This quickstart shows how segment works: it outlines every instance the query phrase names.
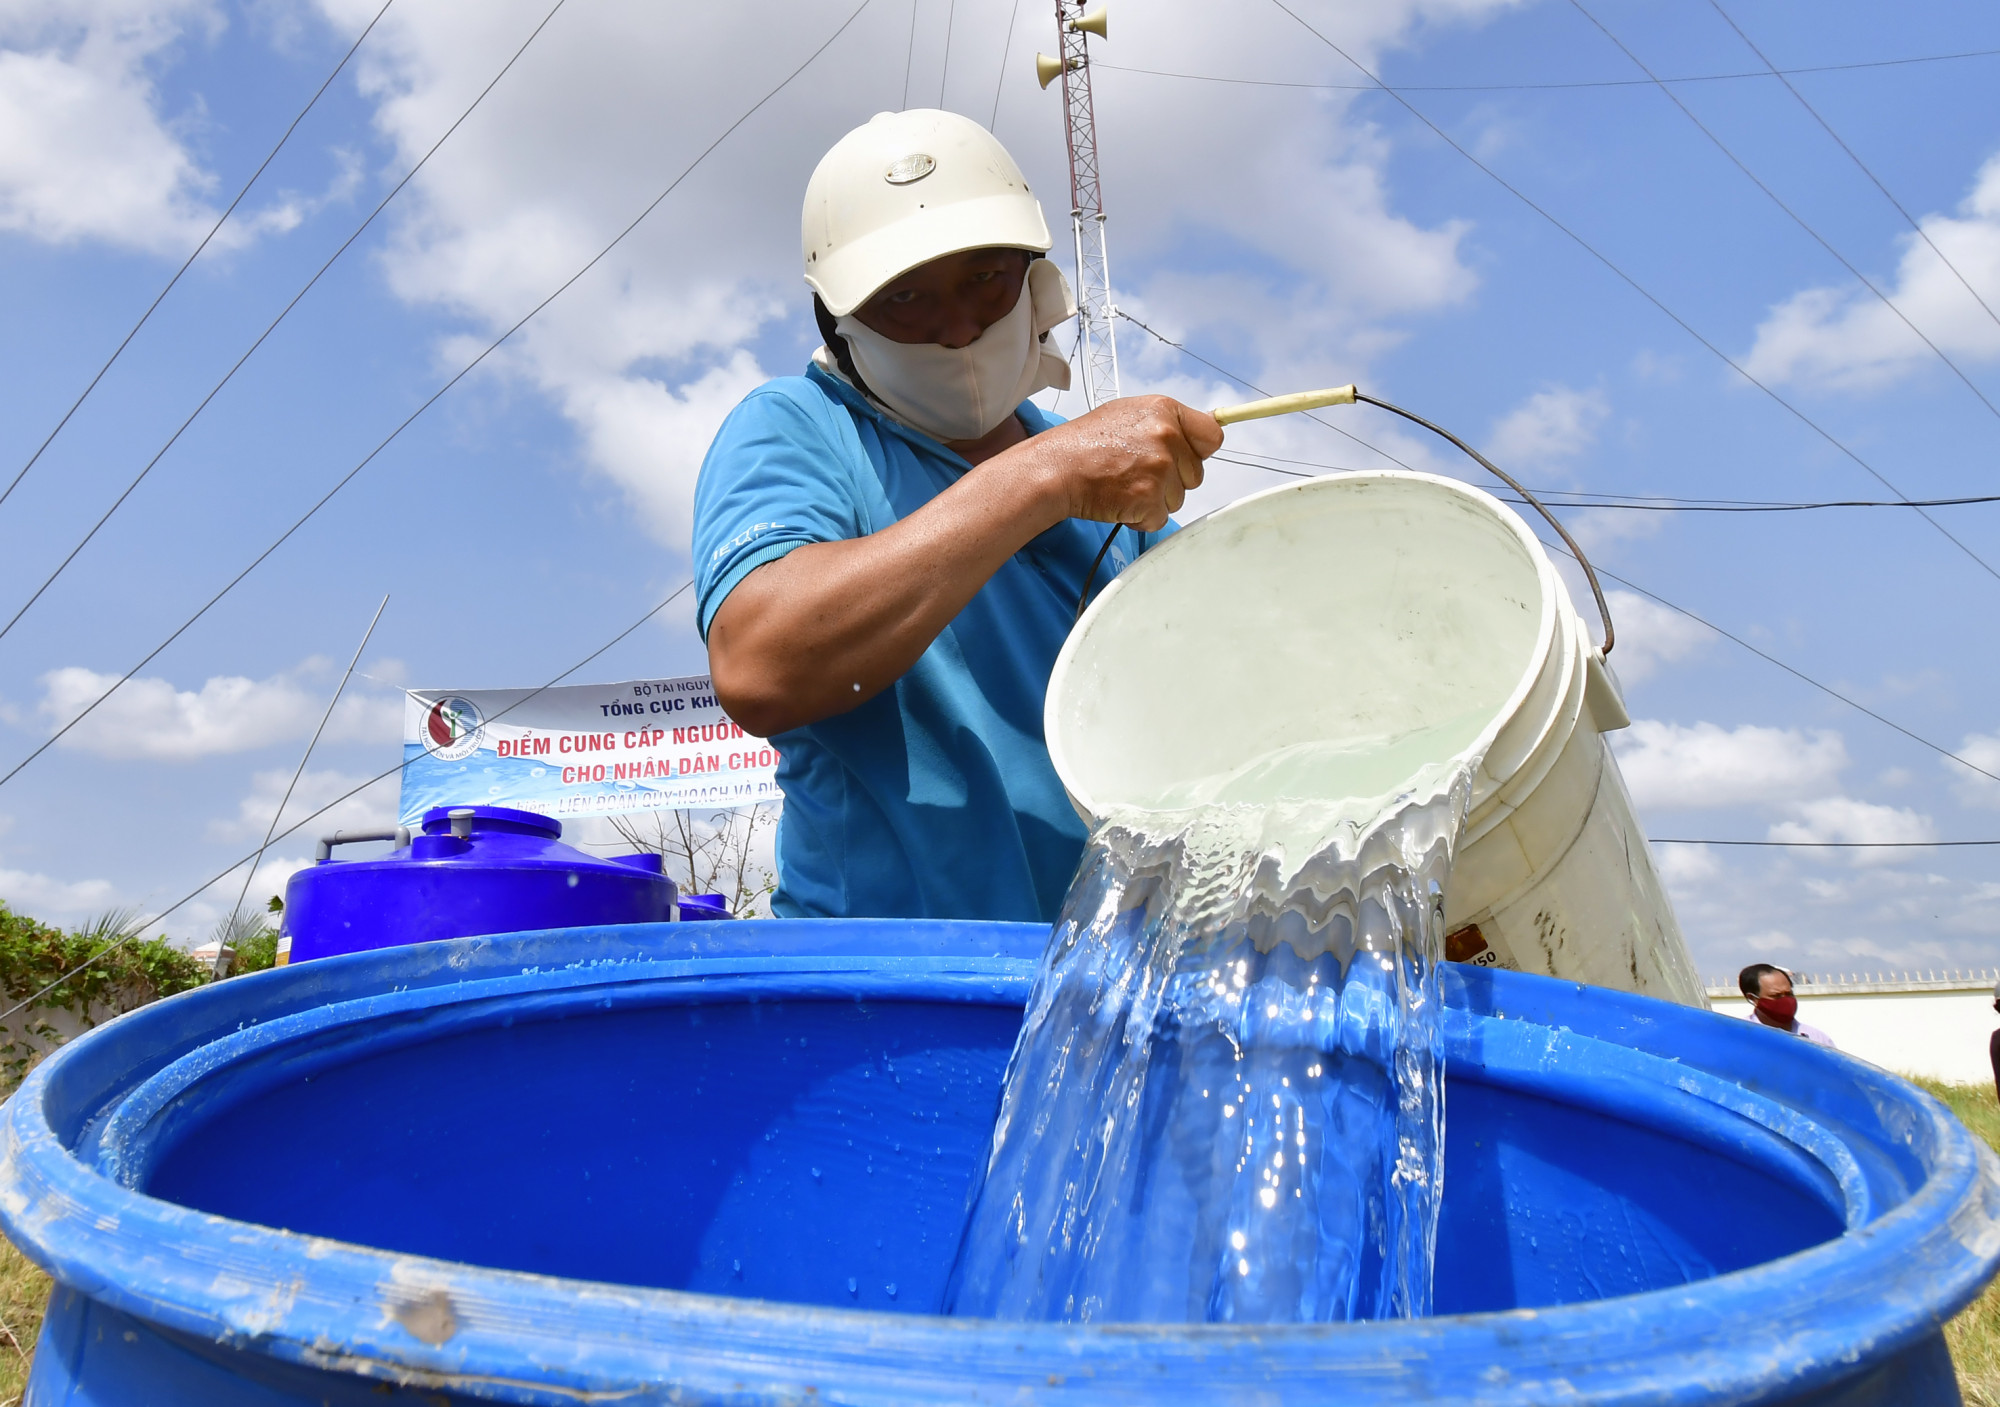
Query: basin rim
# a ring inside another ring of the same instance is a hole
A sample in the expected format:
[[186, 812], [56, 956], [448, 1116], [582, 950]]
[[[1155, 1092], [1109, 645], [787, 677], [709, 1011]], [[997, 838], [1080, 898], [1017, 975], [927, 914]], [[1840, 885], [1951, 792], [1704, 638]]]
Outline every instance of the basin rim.
[[[1686, 1286], [1584, 1304], [1403, 1322], [1302, 1326], [1020, 1324], [817, 1307], [579, 1281], [432, 1260], [234, 1222], [125, 1190], [76, 1160], [44, 1114], [51, 1081], [121, 1032], [200, 1019], [252, 995], [304, 984], [379, 991], [398, 960], [450, 982], [547, 969], [550, 955], [601, 950], [603, 934], [618, 934], [631, 957], [573, 967], [614, 980], [657, 966], [631, 931], [596, 929], [456, 940], [334, 958], [187, 993], [118, 1019], [66, 1046], [34, 1072], [0, 1117], [0, 1227], [65, 1286], [180, 1336], [412, 1386], [472, 1388], [499, 1401], [550, 1402], [671, 1382], [699, 1394], [841, 1383], [843, 1395], [883, 1403], [1011, 1392], [1089, 1373], [1100, 1396], [1153, 1401], [1235, 1385], [1322, 1391], [1333, 1381], [1363, 1402], [1371, 1392], [1498, 1403], [1713, 1400], [1722, 1387], [1741, 1399], [1837, 1379], [1940, 1328], [2000, 1264], [2000, 1164], [1930, 1096], [1856, 1060], [1772, 1041], [1771, 1060], [1824, 1060], [1907, 1113], [1939, 1154], [1910, 1199], [1867, 1226], [1787, 1258]], [[383, 1302], [441, 1292], [451, 1297], [460, 1330], [439, 1347], [419, 1342], [382, 1311]], [[1459, 975], [1459, 987], [1518, 1010], [1580, 988], [1550, 979], [1481, 971]], [[814, 940], [839, 941], [835, 920], [656, 926], [698, 944], [697, 928], [723, 929], [732, 949], [760, 930], [777, 940], [806, 922]], [[1660, 1024], [1723, 1019], [1621, 994], [1593, 990], [1591, 1002]], [[1017, 951], [1027, 925], [937, 925]], [[1757, 1352], [1734, 1343], [1734, 1326], [1756, 1324]]]

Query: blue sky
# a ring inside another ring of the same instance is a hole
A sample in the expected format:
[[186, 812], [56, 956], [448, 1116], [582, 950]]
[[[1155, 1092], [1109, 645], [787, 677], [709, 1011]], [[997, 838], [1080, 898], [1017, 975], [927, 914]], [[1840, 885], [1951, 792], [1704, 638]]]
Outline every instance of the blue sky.
[[[1747, 177], [1591, 22], [1593, 16], [1663, 78], [1756, 74], [1762, 66], [1713, 6], [1629, 0], [1391, 0], [1369, 4], [1125, 0], [1095, 75], [1119, 304], [1229, 370], [1278, 390], [1354, 379], [1469, 436], [1529, 484], [1595, 494], [1801, 501], [1894, 496], [1390, 98], [1299, 21], [1377, 70], [1439, 128], [1912, 498], [1991, 494], [2000, 417]], [[97, 713], [0, 789], [0, 898], [65, 922], [120, 903], [160, 909], [255, 845], [336, 674], [384, 592], [394, 598], [304, 790], [314, 806], [396, 761], [398, 688], [534, 685], [595, 650], [685, 580], [691, 479], [713, 425], [759, 379], [796, 370], [815, 341], [796, 267], [797, 197], [818, 154], [847, 127], [906, 99], [992, 119], [1059, 220], [1066, 187], [1058, 100], [1034, 87], [1031, 54], [1054, 46], [1048, 6], [998, 0], [871, 0], [827, 51], [711, 154], [622, 244], [421, 417], [299, 533]], [[824, 41], [855, 7], [758, 0], [710, 8], [567, 0], [512, 69], [259, 350], [0, 646], [0, 772], [155, 646], [490, 341], [583, 266], [717, 136]], [[12, 0], [0, 9], [0, 480], [12, 478], [380, 5], [380, 0]], [[27, 598], [285, 303], [506, 63], [555, 2], [400, 0], [0, 513], [0, 620]], [[2000, 773], [1993, 639], [2000, 504], [1934, 509], [1964, 551], [1907, 509], [1748, 514], [1575, 511], [1567, 516], [1600, 565], [1718, 625], [1929, 741]], [[1617, 744], [1649, 830], [1678, 838], [1893, 840], [2000, 839], [2000, 788], [1671, 611], [1625, 592], [1614, 598], [1634, 729]], [[1895, 7], [1726, 0], [1722, 8], [1783, 69], [1792, 82], [2000, 310], [2000, 54], [1883, 64], [2000, 49], [2000, 10], [1966, 3]], [[1841, 852], [1671, 847], [1659, 852], [1700, 966], [1717, 973], [1759, 957], [1819, 970], [1989, 965], [2000, 933], [2000, 848]], [[1699, 120], [2000, 403], [2000, 328], [1776, 79], [1728, 76], [1671, 85]], [[606, 680], [701, 669], [685, 598], [576, 677]], [[1211, 404], [1239, 396], [1224, 379], [1122, 324], [1124, 384]], [[1296, 420], [1233, 431], [1229, 453], [1359, 468], [1388, 462], [1330, 431]], [[1408, 464], [1463, 474], [1463, 465], [1360, 409], [1337, 423]], [[388, 794], [366, 795], [279, 846], [257, 886], [272, 889], [322, 827], [388, 817]], [[1258, 468], [1218, 464], [1196, 512], [1278, 480]], [[241, 874], [169, 919], [169, 932], [199, 937], [233, 899]]]

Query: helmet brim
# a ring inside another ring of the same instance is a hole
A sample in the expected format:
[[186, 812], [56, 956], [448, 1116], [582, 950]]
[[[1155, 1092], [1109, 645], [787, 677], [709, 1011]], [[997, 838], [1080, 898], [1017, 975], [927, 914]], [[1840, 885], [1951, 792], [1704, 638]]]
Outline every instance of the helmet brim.
[[849, 315], [890, 282], [913, 269], [947, 255], [983, 248], [1012, 248], [1047, 254], [1053, 242], [1038, 203], [1031, 196], [1009, 192], [925, 210], [864, 236], [808, 263], [805, 280], [835, 317]]

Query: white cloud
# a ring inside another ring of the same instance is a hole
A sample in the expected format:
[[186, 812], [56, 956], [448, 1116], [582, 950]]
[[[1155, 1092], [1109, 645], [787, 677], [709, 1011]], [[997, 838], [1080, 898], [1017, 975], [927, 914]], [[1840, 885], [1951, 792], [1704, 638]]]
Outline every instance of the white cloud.
[[[190, 44], [213, 40], [225, 27], [224, 9], [214, 0], [15, 0], [0, 7], [0, 228], [56, 245], [91, 240], [177, 258], [191, 250], [216, 220], [215, 179], [195, 158], [189, 138], [200, 123], [200, 108], [179, 116], [163, 112], [154, 77]], [[336, 151], [330, 189], [315, 198], [283, 192], [261, 206], [256, 197], [216, 236], [216, 249], [238, 248], [267, 232], [286, 232], [330, 201], [346, 199], [363, 175], [358, 157]]]
[[0, 9], [0, 202], [0, 227], [56, 244], [92, 237], [153, 252], [186, 252], [212, 218], [203, 201], [210, 183], [159, 109], [148, 66], [190, 30], [220, 22], [211, 0], [107, 0], [61, 4], [30, 1]]
[[[1933, 354], [1900, 319], [1864, 288], [1851, 285], [1806, 289], [1775, 308], [1761, 325], [1745, 366], [1762, 380], [1805, 384], [1826, 390], [1875, 388], [1889, 385], [1920, 368], [1937, 365]], [[1893, 278], [1873, 280], [1933, 342], [1956, 360], [1977, 361], [2000, 357], [2000, 329], [1932, 249], [1913, 233], [1900, 238], [1901, 256]], [[1931, 213], [1919, 222], [1930, 240], [1993, 306], [2000, 286], [2000, 154], [1984, 163], [1956, 216]]]
[[1685, 366], [1680, 354], [1662, 354], [1647, 348], [1641, 348], [1634, 356], [1630, 364], [1632, 374], [1641, 381], [1653, 384], [1677, 384], [1684, 378]]
[[[2000, 807], [2000, 782], [1972, 771], [1949, 758], [1942, 758], [1940, 762], [1952, 779], [1952, 790], [1962, 805]], [[1956, 750], [1959, 757], [1988, 773], [2000, 775], [2000, 735], [1968, 734]]]
[[[278, 741], [309, 736], [324, 709], [330, 663], [316, 658], [287, 673], [256, 681], [242, 676], [213, 676], [195, 690], [181, 690], [162, 677], [141, 677], [130, 680], [62, 739], [61, 746], [103, 757], [181, 761], [257, 749]], [[400, 699], [350, 686], [329, 723], [323, 740], [392, 742], [400, 736]], [[41, 675], [43, 694], [37, 709], [53, 729], [66, 723], [118, 681], [117, 677], [73, 665]]]
[[[1767, 834], [1770, 840], [1797, 842], [1839, 842], [1861, 844], [1927, 842], [1936, 839], [1936, 828], [1931, 818], [1914, 810], [1871, 803], [1842, 795], [1791, 803], [1787, 808], [1793, 818], [1772, 824]], [[1856, 864], [1892, 864], [1909, 858], [1908, 853], [1859, 849], [1846, 856]]]
[[1670, 512], [1636, 511], [1617, 509], [1578, 509], [1565, 511], [1561, 515], [1578, 543], [1593, 560], [1621, 542], [1649, 539], [1657, 535], [1676, 515]]
[[[1812, 971], [1871, 971], [1991, 963], [1993, 937], [2000, 934], [2000, 884], [1982, 884], [1980, 870], [1952, 863], [1963, 855], [1921, 849], [1713, 848], [1714, 867], [1686, 877], [1668, 872], [1676, 847], [1655, 847], [1679, 918], [1702, 972], [1730, 979], [1744, 963], [1771, 959]], [[1837, 797], [1777, 807], [1778, 839], [1929, 840], [1928, 819]]]
[[1504, 469], [1532, 487], [1538, 473], [1545, 475], [1553, 465], [1581, 454], [1595, 443], [1599, 429], [1611, 411], [1607, 400], [1600, 390], [1581, 391], [1557, 385], [1534, 394], [1499, 421], [1488, 435], [1486, 453]]
[[582, 432], [587, 453], [632, 498], [658, 537], [667, 542], [685, 541], [690, 525], [690, 489], [712, 433], [733, 406], [768, 377], [750, 352], [739, 350], [725, 363], [676, 388], [647, 377], [605, 375], [544, 382], [557, 395], [565, 412]]
[[[368, 781], [368, 777], [336, 771], [308, 769], [299, 779], [276, 829], [281, 834], [299, 822], [305, 823], [281, 843], [294, 848], [337, 830], [367, 830], [393, 828], [396, 819], [397, 779], [394, 773], [343, 800], [335, 801]], [[255, 772], [249, 793], [239, 801], [236, 817], [212, 821], [207, 829], [211, 840], [257, 843], [263, 838], [292, 775], [290, 768]], [[313, 814], [332, 803], [323, 815]]]
[[1806, 731], [1746, 725], [1728, 731], [1708, 721], [1686, 726], [1638, 718], [1627, 731], [1613, 736], [1621, 770], [1639, 807], [1665, 810], [1767, 804], [1826, 796], [1849, 761], [1841, 734], [1830, 730]]
[[1708, 845], [1676, 845], [1656, 846], [1653, 852], [1656, 870], [1671, 892], [1712, 879], [1720, 872], [1720, 864], [1712, 847]]
[[1790, 935], [1781, 930], [1772, 929], [1748, 935], [1746, 942], [1755, 950], [1768, 950], [1774, 952], [1788, 952], [1798, 949], [1799, 945]]
[[[1148, 309], [1274, 384], [1319, 385], [1365, 373], [1366, 358], [1400, 339], [1410, 318], [1462, 302], [1477, 282], [1461, 253], [1465, 223], [1418, 224], [1398, 214], [1385, 176], [1390, 142], [1347, 111], [1354, 95], [1215, 88], [1105, 71], [1099, 112], [1107, 182], [1118, 191], [1114, 230], [1120, 302]], [[514, 338], [488, 367], [545, 393], [576, 428], [583, 461], [624, 493], [662, 543], [685, 548], [695, 467], [722, 414], [756, 380], [802, 366], [808, 304], [797, 272], [798, 199], [811, 168], [838, 133], [902, 99], [908, 12], [873, 7], [788, 90], [737, 132], [616, 250]], [[384, 268], [398, 296], [463, 320], [463, 334], [439, 349], [444, 361], [483, 345], [589, 260], [741, 110], [832, 31], [841, 14], [805, 0], [772, 0], [755, 8], [600, 2], [563, 11], [403, 198]], [[444, 130], [546, 12], [533, 2], [394, 7], [356, 60], [377, 128], [407, 165]], [[1023, 17], [1004, 55], [1005, 8], [959, 6], [946, 102], [984, 122], [1001, 78], [999, 133], [1022, 162], [1063, 243], [1067, 180], [1058, 107], [1032, 82], [1030, 56], [1049, 39]], [[1276, 48], [1328, 76], [1342, 62], [1279, 12], [1239, 15], [1189, 0], [1163, 0], [1120, 32], [1120, 62], [1163, 69], [1192, 49], [1252, 71]], [[1329, 18], [1341, 43], [1370, 60], [1431, 24], [1470, 24], [1514, 0], [1394, 0]], [[914, 63], [913, 105], [935, 100], [944, 26], [925, 24]], [[335, 27], [348, 32], [376, 8], [365, 0], [318, 0]], [[1211, 276], [1217, 246], [1241, 250], [1247, 275]], [[728, 65], [690, 58], [731, 53]]]
[[[1606, 594], [1618, 637], [1611, 658], [1621, 682], [1634, 684], [1655, 674], [1662, 666], [1683, 660], [1708, 643], [1713, 633], [1692, 619], [1635, 593], [1611, 588]], [[1588, 615], [1588, 605], [1579, 604]]]
[[[1486, 453], [1502, 469], [1531, 488], [1565, 480], [1567, 463], [1596, 444], [1599, 430], [1611, 412], [1608, 400], [1600, 390], [1581, 391], [1556, 384], [1535, 393], [1496, 422], [1486, 438]], [[1659, 531], [1667, 515], [1613, 510], [1562, 509], [1553, 510], [1590, 557], [1619, 540], [1651, 536]], [[1540, 535], [1547, 535], [1532, 507], [1519, 510]], [[1580, 573], [1565, 571], [1565, 577], [1580, 587], [1583, 583]], [[1476, 481], [1500, 491], [1482, 475]], [[1587, 589], [1577, 596], [1585, 600]]]
[[[309, 854], [284, 855], [266, 854], [258, 865], [245, 896], [244, 907], [255, 912], [265, 912], [271, 897], [283, 895], [289, 878], [297, 872], [311, 867], [314, 862]], [[226, 890], [231, 900], [240, 891], [242, 876], [239, 868], [218, 888]], [[288, 843], [296, 846], [300, 839], [295, 835]]]
[[[1986, 882], [1974, 886], [1963, 897], [1957, 911], [1943, 918], [1944, 925], [1953, 931], [1974, 933], [1989, 939], [2000, 936], [2000, 884]], [[1988, 947], [1982, 955], [1992, 952]]]
[[51, 923], [70, 925], [81, 923], [117, 906], [119, 896], [115, 886], [107, 880], [62, 881], [43, 874], [0, 868], [0, 900], [16, 913]]
[[[313, 864], [308, 855], [266, 854], [246, 889], [241, 865], [178, 907], [158, 928], [149, 928], [149, 936], [164, 933], [182, 947], [194, 947], [212, 938], [241, 898], [240, 911], [247, 917], [266, 918], [271, 897], [281, 896], [291, 875]], [[298, 845], [296, 835], [284, 844]], [[259, 824], [255, 840], [263, 835]]]

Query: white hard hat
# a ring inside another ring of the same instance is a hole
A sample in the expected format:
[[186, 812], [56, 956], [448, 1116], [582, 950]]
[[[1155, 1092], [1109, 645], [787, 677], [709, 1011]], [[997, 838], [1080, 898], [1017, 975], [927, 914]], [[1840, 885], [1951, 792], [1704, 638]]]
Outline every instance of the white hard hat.
[[821, 160], [808, 183], [803, 207], [802, 250], [806, 280], [835, 318], [851, 313], [891, 280], [928, 261], [964, 250], [1001, 247], [1047, 253], [1052, 243], [1044, 215], [1013, 158], [992, 134], [971, 119], [942, 110], [921, 109], [881, 114], [845, 135]]

